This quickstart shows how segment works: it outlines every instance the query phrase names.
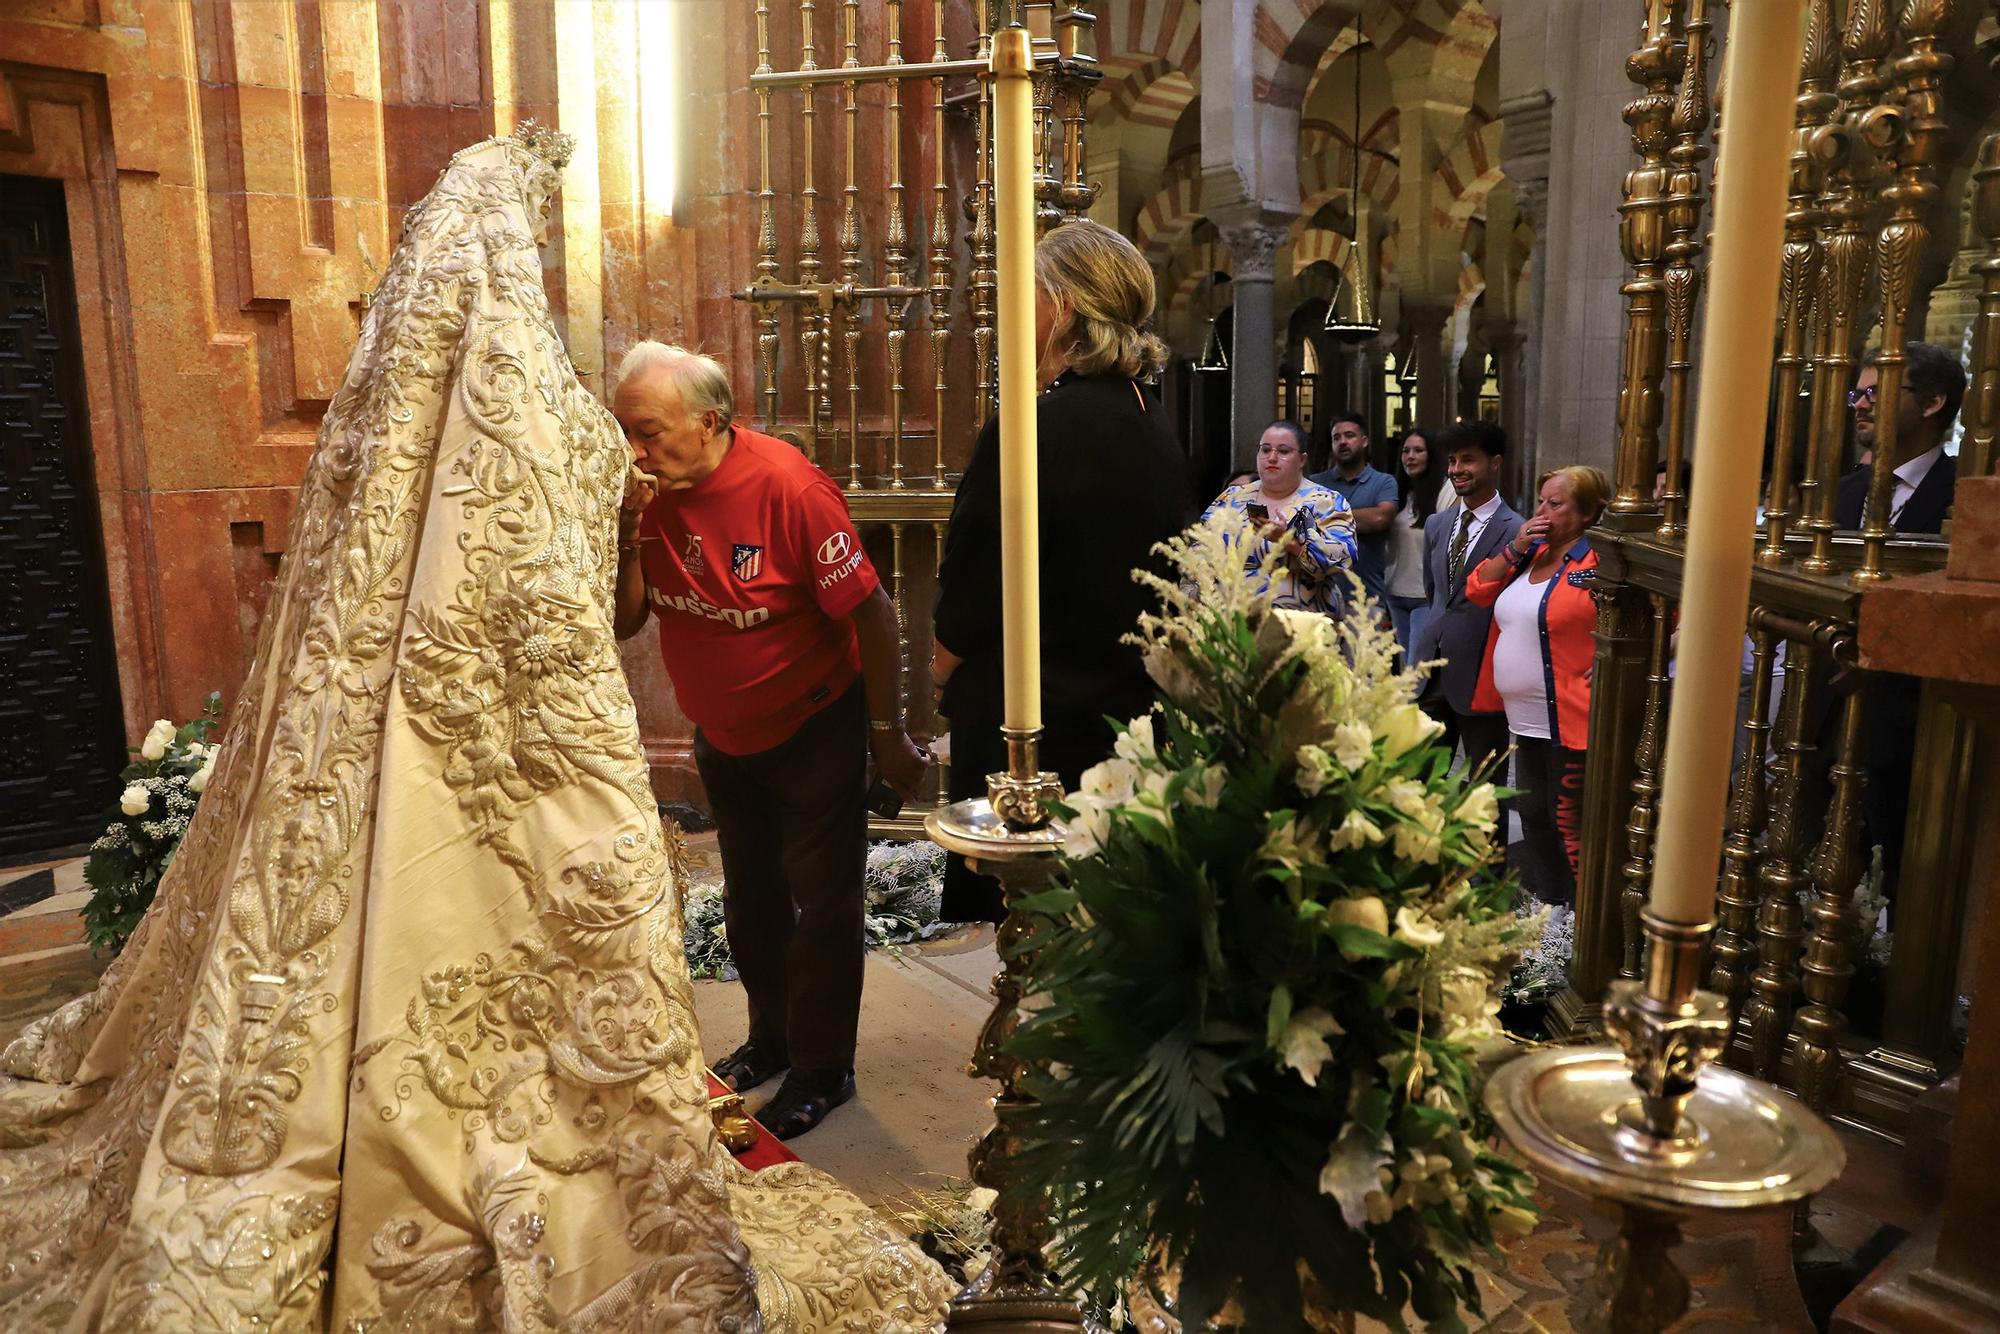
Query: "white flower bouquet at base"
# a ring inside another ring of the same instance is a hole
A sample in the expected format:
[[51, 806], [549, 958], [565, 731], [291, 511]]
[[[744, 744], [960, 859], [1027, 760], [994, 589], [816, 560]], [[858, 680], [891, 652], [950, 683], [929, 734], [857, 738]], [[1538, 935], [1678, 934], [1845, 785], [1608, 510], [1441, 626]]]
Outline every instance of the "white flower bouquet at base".
[[202, 716], [180, 726], [167, 719], [156, 720], [135, 752], [135, 760], [120, 773], [123, 790], [106, 826], [90, 848], [84, 876], [93, 892], [81, 912], [91, 948], [115, 953], [120, 950], [150, 905], [160, 880], [185, 835], [213, 770], [219, 745], [207, 741], [220, 719], [220, 694], [211, 693]]
[[1483, 775], [1457, 776], [1414, 698], [1419, 676], [1395, 670], [1395, 642], [1365, 615], [1342, 620], [1269, 606], [1219, 526], [1198, 527], [1163, 549], [1182, 575], [1178, 584], [1143, 575], [1164, 603], [1138, 636], [1162, 698], [1070, 797], [1065, 868], [1057, 886], [1033, 897], [1026, 1018], [1011, 1047], [1031, 1068], [1022, 1160], [1028, 1182], [1053, 1193], [1063, 1275], [1107, 1307], [1142, 1266], [1178, 1274], [1177, 1315], [1192, 1330], [1219, 1315], [1260, 1334], [1306, 1329], [1328, 1313], [1362, 1313], [1401, 1329], [1411, 1311], [1425, 1330], [1463, 1329], [1461, 1309], [1479, 1309], [1474, 1267], [1501, 1237], [1533, 1228], [1532, 1181], [1498, 1150], [1481, 1102], [1475, 1046], [1495, 1038], [1501, 986], [1541, 923], [1515, 916], [1495, 837], [1499, 794]]

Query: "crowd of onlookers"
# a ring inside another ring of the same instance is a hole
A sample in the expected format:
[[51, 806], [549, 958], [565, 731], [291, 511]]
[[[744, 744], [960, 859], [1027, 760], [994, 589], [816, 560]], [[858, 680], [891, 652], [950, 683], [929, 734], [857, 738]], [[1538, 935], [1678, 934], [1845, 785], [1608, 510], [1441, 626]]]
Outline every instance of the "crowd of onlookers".
[[[729, 374], [717, 361], [682, 349], [642, 342], [624, 358], [613, 405], [637, 459], [618, 529], [617, 634], [629, 637], [653, 614], [670, 622], [659, 643], [680, 704], [697, 725], [695, 755], [713, 808], [727, 882], [727, 934], [750, 998], [750, 1039], [713, 1067], [738, 1092], [784, 1075], [782, 1090], [758, 1115], [782, 1138], [805, 1133], [853, 1093], [852, 1060], [861, 986], [862, 867], [867, 812], [882, 787], [914, 795], [930, 761], [905, 730], [898, 619], [834, 483], [795, 450], [734, 420]], [[1381, 618], [1422, 678], [1419, 702], [1469, 768], [1512, 786], [1522, 835], [1513, 859], [1530, 889], [1549, 902], [1574, 901], [1594, 647], [1596, 554], [1586, 536], [1610, 499], [1603, 472], [1575, 465], [1541, 475], [1523, 516], [1499, 491], [1508, 438], [1484, 420], [1405, 430], [1375, 462], [1367, 420], [1345, 413], [1332, 422], [1330, 468], [1310, 476], [1308, 432], [1285, 420], [1261, 432], [1253, 471], [1238, 475], [1205, 512], [1240, 527], [1246, 575], [1269, 579], [1278, 605], [1336, 616]], [[1154, 381], [1166, 349], [1147, 329], [1156, 302], [1152, 270], [1129, 239], [1090, 221], [1053, 229], [1036, 245], [1042, 704], [1041, 764], [1071, 788], [1114, 748], [1113, 719], [1143, 714], [1154, 695], [1130, 635], [1149, 600], [1131, 571], [1162, 566], [1157, 547], [1191, 518], [1184, 459]], [[987, 421], [957, 492], [939, 567], [930, 676], [950, 734], [951, 797], [975, 797], [1009, 760], [1003, 738], [999, 429]], [[1888, 521], [1897, 532], [1936, 532], [1949, 504], [1954, 465], [1942, 446], [1966, 386], [1955, 356], [1912, 343], [1900, 387]], [[1868, 718], [1865, 826], [1892, 858], [1899, 851], [1915, 685], [1877, 678]], [[942, 905], [947, 920], [1000, 919], [999, 887], [954, 860]], [[1849, 396], [1859, 448], [1877, 444], [1877, 369], [1870, 361]], [[1867, 482], [1858, 474], [1841, 483], [1835, 515], [1843, 528], [1861, 523]]]
[[1583, 537], [1609, 501], [1609, 481], [1595, 468], [1569, 466], [1542, 477], [1531, 516], [1516, 513], [1497, 489], [1508, 442], [1501, 428], [1484, 420], [1406, 430], [1394, 447], [1394, 472], [1372, 466], [1369, 424], [1360, 414], [1342, 413], [1331, 424], [1331, 468], [1308, 477], [1306, 431], [1291, 421], [1276, 421], [1262, 433], [1255, 472], [1239, 475], [1207, 510], [1241, 513], [1257, 535], [1246, 551], [1246, 567], [1257, 568], [1268, 543], [1290, 532], [1294, 557], [1279, 573], [1278, 604], [1387, 621], [1408, 662], [1426, 671], [1419, 704], [1444, 727], [1440, 743], [1462, 750], [1467, 765], [1519, 790], [1513, 807], [1521, 820], [1520, 871], [1532, 889], [1547, 902], [1574, 901], [1595, 614], [1591, 593], [1597, 557]]

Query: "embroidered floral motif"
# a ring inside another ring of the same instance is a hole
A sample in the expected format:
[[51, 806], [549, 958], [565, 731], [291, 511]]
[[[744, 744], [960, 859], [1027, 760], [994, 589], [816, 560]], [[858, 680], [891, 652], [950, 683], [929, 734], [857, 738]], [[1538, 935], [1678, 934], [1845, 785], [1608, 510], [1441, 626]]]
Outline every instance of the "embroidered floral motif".
[[414, 210], [322, 427], [254, 664], [196, 819], [147, 916], [98, 989], [33, 1026], [0, 1055], [0, 1327], [398, 1331], [912, 1331], [934, 1328], [950, 1291], [941, 1273], [827, 1178], [798, 1167], [749, 1176], [722, 1152], [709, 1121], [674, 883], [685, 848], [658, 820], [610, 625], [617, 507], [628, 462], [616, 425], [574, 376], [548, 312], [534, 243], [558, 172], [533, 146], [503, 139], [461, 152]]

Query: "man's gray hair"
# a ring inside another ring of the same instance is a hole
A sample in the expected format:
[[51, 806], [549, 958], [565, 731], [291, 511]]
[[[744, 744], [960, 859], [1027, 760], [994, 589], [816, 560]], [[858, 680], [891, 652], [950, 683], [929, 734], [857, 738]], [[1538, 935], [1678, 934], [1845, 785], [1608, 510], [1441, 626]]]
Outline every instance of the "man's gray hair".
[[719, 412], [722, 426], [727, 427], [733, 419], [733, 395], [727, 371], [717, 360], [707, 355], [676, 345], [643, 339], [627, 350], [618, 366], [617, 379], [621, 384], [635, 375], [653, 373], [664, 375], [681, 396], [686, 411], [693, 417], [711, 410]]

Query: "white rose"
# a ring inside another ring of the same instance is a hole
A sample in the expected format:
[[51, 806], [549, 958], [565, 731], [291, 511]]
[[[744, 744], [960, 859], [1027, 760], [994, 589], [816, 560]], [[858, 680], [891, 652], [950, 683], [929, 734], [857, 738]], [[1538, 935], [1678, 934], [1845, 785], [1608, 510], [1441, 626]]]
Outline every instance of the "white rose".
[[1373, 751], [1373, 735], [1366, 726], [1352, 723], [1344, 723], [1335, 728], [1332, 745], [1333, 757], [1348, 771], [1358, 770], [1371, 758]]
[[121, 795], [120, 808], [125, 815], [135, 817], [145, 814], [150, 807], [151, 797], [149, 790], [142, 784], [135, 783], [128, 786]]
[[165, 719], [159, 719], [154, 722], [142, 742], [140, 752], [143, 758], [150, 761], [156, 761], [163, 758], [172, 742], [177, 730], [173, 723]]
[[1326, 1037], [1344, 1034], [1344, 1029], [1325, 1009], [1314, 1007], [1294, 1014], [1284, 1028], [1277, 1045], [1281, 1064], [1296, 1071], [1307, 1085], [1316, 1087], [1317, 1075], [1332, 1053]]
[[1153, 716], [1149, 713], [1132, 720], [1124, 733], [1119, 736], [1114, 744], [1115, 755], [1136, 765], [1153, 759], [1157, 753], [1154, 732]]
[[1364, 896], [1353, 898], [1334, 900], [1327, 905], [1326, 914], [1328, 920], [1336, 924], [1360, 927], [1387, 936], [1389, 925], [1385, 904], [1378, 896]]
[[1352, 810], [1333, 832], [1331, 838], [1332, 847], [1337, 851], [1368, 846], [1381, 843], [1385, 837], [1380, 827], [1360, 810]]
[[1489, 831], [1496, 827], [1499, 814], [1499, 806], [1494, 784], [1482, 783], [1464, 794], [1455, 812], [1455, 818], [1482, 830]]
[[1081, 793], [1097, 801], [1110, 804], [1121, 804], [1131, 799], [1140, 774], [1137, 768], [1130, 760], [1114, 757], [1085, 770], [1081, 776]]
[[1427, 949], [1442, 943], [1444, 939], [1443, 931], [1420, 912], [1406, 906], [1399, 909], [1396, 915], [1394, 938], [1402, 943], [1421, 949]]
[[201, 768], [188, 778], [189, 789], [197, 794], [202, 793], [213, 772], [215, 761], [214, 751], [210, 750], [206, 756]]
[[1385, 742], [1385, 756], [1392, 761], [1444, 730], [1443, 724], [1430, 717], [1414, 704], [1403, 704], [1387, 712], [1376, 720], [1374, 735]]
[[1338, 772], [1333, 758], [1320, 746], [1307, 744], [1297, 747], [1295, 758], [1298, 767], [1297, 782], [1300, 792], [1309, 797], [1316, 796], [1328, 786]]
[[1421, 784], [1409, 779], [1396, 779], [1383, 788], [1383, 795], [1397, 811], [1413, 819], [1422, 819], [1426, 810], [1426, 792]]

